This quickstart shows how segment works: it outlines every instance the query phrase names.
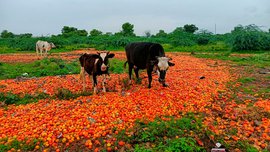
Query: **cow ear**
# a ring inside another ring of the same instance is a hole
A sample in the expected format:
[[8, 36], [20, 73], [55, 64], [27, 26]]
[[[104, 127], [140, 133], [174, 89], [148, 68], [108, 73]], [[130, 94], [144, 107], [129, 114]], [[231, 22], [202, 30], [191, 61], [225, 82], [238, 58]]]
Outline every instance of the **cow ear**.
[[113, 54], [108, 54], [107, 56], [108, 58], [112, 58], [116, 55], [112, 53]]
[[176, 64], [169, 62], [168, 61], [169, 66], [174, 66]]

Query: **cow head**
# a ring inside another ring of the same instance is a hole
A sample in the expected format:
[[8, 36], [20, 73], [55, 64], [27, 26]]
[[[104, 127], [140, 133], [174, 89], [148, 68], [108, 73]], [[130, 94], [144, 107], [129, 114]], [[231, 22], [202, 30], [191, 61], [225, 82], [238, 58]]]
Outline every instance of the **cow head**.
[[115, 55], [115, 54], [105, 51], [103, 52], [97, 52], [98, 56], [97, 61], [96, 59], [96, 64], [97, 64], [99, 68], [100, 66], [100, 70], [104, 72], [105, 70], [106, 72], [109, 66], [109, 58], [113, 58]]
[[52, 43], [50, 43], [51, 48], [56, 48], [56, 46]]
[[167, 57], [156, 57], [156, 64], [155, 66], [157, 67], [157, 71], [159, 78], [158, 77], [159, 82], [163, 84], [165, 87], [166, 83], [165, 85], [165, 79], [166, 73], [170, 66], [174, 66], [175, 64], [168, 61], [172, 60], [171, 58]]

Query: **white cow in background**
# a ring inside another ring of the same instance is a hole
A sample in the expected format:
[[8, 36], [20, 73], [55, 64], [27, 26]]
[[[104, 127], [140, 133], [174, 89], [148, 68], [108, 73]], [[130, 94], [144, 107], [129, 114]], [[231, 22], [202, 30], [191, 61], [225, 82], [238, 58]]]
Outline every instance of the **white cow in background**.
[[39, 57], [39, 52], [42, 57], [44, 52], [46, 57], [48, 52], [48, 51], [52, 50], [50, 49], [57, 47], [52, 43], [48, 43], [50, 42], [38, 40], [36, 43], [36, 52]]

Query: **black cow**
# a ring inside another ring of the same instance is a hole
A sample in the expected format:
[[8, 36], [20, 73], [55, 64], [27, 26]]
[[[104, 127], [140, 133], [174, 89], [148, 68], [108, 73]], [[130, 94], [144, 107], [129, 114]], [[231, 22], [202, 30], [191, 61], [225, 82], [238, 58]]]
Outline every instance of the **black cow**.
[[102, 84], [103, 88], [103, 92], [106, 92], [105, 83], [106, 75], [110, 74], [108, 73], [109, 65], [108, 67], [109, 62], [108, 58], [112, 58], [116, 55], [115, 54], [108, 52], [102, 51], [104, 52], [99, 52], [96, 54], [83, 54], [79, 59], [81, 67], [80, 77], [83, 81], [83, 91], [85, 91], [85, 71], [89, 74], [89, 78], [91, 74], [92, 76], [92, 81], [94, 90], [94, 94], [97, 93], [97, 87], [96, 89], [97, 83], [97, 78], [95, 78], [99, 75], [103, 75], [103, 79]]
[[133, 68], [137, 79], [139, 79], [139, 77], [138, 73], [139, 69], [147, 69], [148, 79], [149, 83], [147, 88], [151, 88], [152, 77], [152, 73], [154, 69], [154, 67], [159, 76], [158, 80], [164, 87], [168, 86], [165, 82], [166, 71], [168, 70], [169, 66], [174, 66], [175, 64], [168, 61], [172, 60], [171, 58], [165, 57], [164, 49], [163, 48], [160, 44], [156, 43], [144, 42], [135, 42], [137, 43], [132, 43], [128, 44], [125, 48], [127, 60], [125, 64], [128, 63], [129, 67], [129, 79], [131, 83], [131, 80], [132, 70]]

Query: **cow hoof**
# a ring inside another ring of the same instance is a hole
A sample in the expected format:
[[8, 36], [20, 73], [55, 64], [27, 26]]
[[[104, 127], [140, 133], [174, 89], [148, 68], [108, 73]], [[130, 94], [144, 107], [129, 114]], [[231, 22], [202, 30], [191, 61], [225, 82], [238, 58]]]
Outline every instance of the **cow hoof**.
[[163, 87], [168, 87], [169, 85], [165, 83], [164, 82]]

